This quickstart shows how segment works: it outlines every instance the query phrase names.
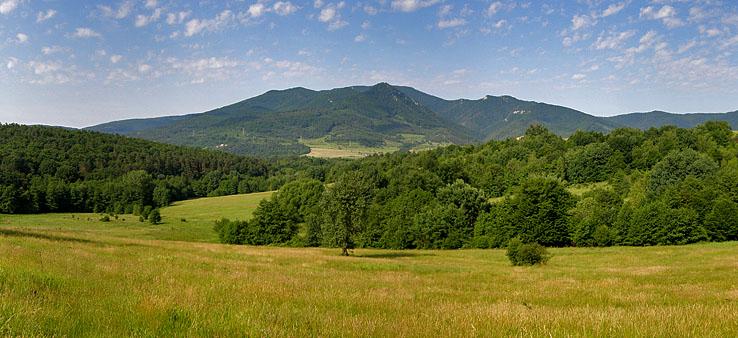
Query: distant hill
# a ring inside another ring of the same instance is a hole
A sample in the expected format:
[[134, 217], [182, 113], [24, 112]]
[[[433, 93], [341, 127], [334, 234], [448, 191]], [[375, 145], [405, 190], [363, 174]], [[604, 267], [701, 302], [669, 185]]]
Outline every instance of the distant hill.
[[643, 129], [671, 124], [688, 128], [712, 119], [725, 120], [738, 127], [738, 112], [723, 114], [673, 114], [662, 112], [637, 113], [605, 118], [594, 116], [566, 107], [531, 101], [525, 101], [509, 96], [488, 96], [475, 100], [466, 99], [446, 100], [409, 87], [380, 83], [373, 86], [355, 86], [317, 91], [300, 87], [283, 90], [272, 90], [258, 96], [203, 113], [150, 119], [140, 119], [112, 122], [87, 128], [96, 131], [119, 134], [167, 143], [228, 151], [236, 154], [270, 156], [307, 154], [316, 143], [326, 147], [370, 149], [369, 153], [391, 149], [423, 149], [445, 144], [463, 144], [520, 136], [531, 125], [539, 123], [558, 135], [566, 136], [578, 130], [596, 131], [605, 133], [620, 127], [633, 127]]
[[209, 148], [216, 148], [240, 154], [267, 155], [302, 154], [310, 151], [300, 140], [321, 138], [330, 143], [341, 144], [355, 143], [366, 147], [380, 147], [390, 144], [407, 149], [425, 143], [444, 144], [454, 143], [461, 144], [479, 141], [478, 136], [469, 129], [447, 121], [387, 83], [381, 83], [374, 86], [358, 90], [352, 87], [321, 91], [314, 91], [303, 88], [270, 91], [256, 97], [204, 113], [188, 115], [167, 120], [156, 119], [148, 127], [145, 120], [114, 122], [88, 128], [92, 130], [120, 134], [169, 143]]
[[724, 121], [729, 123], [735, 131], [738, 127], [738, 111], [723, 113], [692, 113], [678, 114], [661, 111], [646, 112], [625, 114], [606, 118], [611, 121], [629, 127], [641, 129], [648, 129], [654, 127], [658, 127], [666, 125], [673, 125], [682, 128], [691, 128], [709, 121]]
[[398, 87], [406, 94], [436, 112], [444, 118], [475, 131], [483, 140], [496, 139], [502, 139], [522, 135], [529, 126], [535, 124], [541, 124], [558, 135], [568, 135], [579, 129], [593, 131], [607, 132], [621, 126], [617, 123], [610, 121], [581, 112], [570, 108], [531, 101], [523, 101], [510, 96], [489, 96], [476, 100], [463, 99], [453, 100], [444, 100], [409, 87]]

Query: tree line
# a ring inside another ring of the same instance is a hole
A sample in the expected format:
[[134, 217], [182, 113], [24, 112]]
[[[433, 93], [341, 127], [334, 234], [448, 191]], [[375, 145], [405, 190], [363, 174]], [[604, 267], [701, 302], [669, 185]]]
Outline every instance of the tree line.
[[306, 158], [271, 160], [243, 157], [220, 152], [169, 145], [119, 136], [60, 128], [7, 124], [0, 126], [0, 197], [0, 213], [83, 212], [133, 213], [146, 207], [156, 208], [168, 205], [172, 202], [196, 197], [215, 196], [273, 190], [298, 177], [324, 178], [325, 162]]
[[709, 122], [692, 129], [683, 129], [670, 126], [643, 131], [635, 129], [617, 129], [607, 134], [579, 131], [564, 139], [539, 126], [531, 126], [523, 137], [468, 146], [452, 146], [416, 153], [397, 153], [373, 156], [361, 160], [332, 163], [323, 180], [307, 178], [290, 181], [269, 200], [263, 201], [249, 221], [220, 220], [215, 227], [223, 243], [262, 245], [284, 245], [341, 247], [345, 255], [354, 247], [405, 249], [503, 248], [513, 241], [553, 246], [664, 245], [712, 241], [738, 240], [738, 146], [736, 137], [727, 123]]

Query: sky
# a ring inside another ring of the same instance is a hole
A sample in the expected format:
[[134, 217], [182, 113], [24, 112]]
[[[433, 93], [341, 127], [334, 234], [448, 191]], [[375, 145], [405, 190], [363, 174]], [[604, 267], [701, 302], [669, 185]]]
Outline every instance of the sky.
[[504, 95], [571, 107], [594, 115], [607, 116], [639, 111], [662, 110], [674, 112], [722, 112], [738, 110], [738, 1], [701, 0], [603, 1], [386, 0], [340, 1], [201, 0], [187, 1], [155, 0], [76, 1], [60, 0], [0, 0], [0, 122], [83, 127], [114, 120], [202, 112], [261, 94], [267, 90], [297, 87], [325, 89], [382, 82], [409, 86], [448, 99]]

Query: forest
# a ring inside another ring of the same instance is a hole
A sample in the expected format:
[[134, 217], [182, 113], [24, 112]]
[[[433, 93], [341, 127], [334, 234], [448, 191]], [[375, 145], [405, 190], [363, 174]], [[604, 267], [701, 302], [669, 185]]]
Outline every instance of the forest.
[[549, 246], [665, 245], [738, 239], [738, 148], [735, 135], [726, 122], [708, 122], [695, 128], [683, 129], [670, 126], [646, 130], [622, 128], [607, 134], [578, 131], [565, 140], [540, 126], [531, 126], [522, 137], [467, 146], [451, 146], [415, 153], [397, 153], [373, 156], [357, 161], [333, 163], [326, 176], [328, 184], [314, 179], [300, 179], [289, 182], [271, 199], [262, 202], [250, 221], [222, 219], [214, 226], [222, 242], [234, 244], [342, 247], [344, 254], [356, 247], [404, 249], [504, 248], [512, 239]]
[[645, 130], [623, 128], [607, 133], [579, 131], [564, 139], [535, 124], [521, 137], [475, 145], [448, 146], [426, 151], [374, 155], [358, 160], [324, 160], [301, 157], [258, 159], [218, 152], [162, 144], [93, 132], [36, 126], [0, 125], [0, 136], [4, 141], [0, 149], [0, 213], [89, 212], [128, 214], [196, 197], [278, 190], [271, 199], [262, 201], [251, 220], [219, 220], [214, 227], [222, 242], [233, 244], [342, 247], [345, 253], [354, 248], [431, 249], [484, 248], [504, 247], [512, 239], [549, 246], [663, 245], [738, 239], [738, 142], [727, 122], [709, 122], [689, 130], [670, 126]]
[[303, 176], [322, 180], [324, 161], [310, 158], [295, 158], [287, 160], [265, 160], [239, 156], [212, 150], [204, 150], [163, 144], [120, 136], [50, 127], [9, 124], [0, 126], [0, 197], [0, 213], [91, 212], [129, 214], [147, 207], [154, 208], [166, 206], [175, 201], [198, 197], [227, 195], [274, 190], [286, 182]]

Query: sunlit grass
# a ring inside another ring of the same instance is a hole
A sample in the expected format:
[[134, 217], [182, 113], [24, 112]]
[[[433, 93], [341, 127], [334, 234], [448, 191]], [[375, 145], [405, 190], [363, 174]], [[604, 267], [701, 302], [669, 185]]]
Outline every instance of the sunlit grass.
[[405, 337], [451, 336], [734, 336], [738, 329], [738, 242], [665, 247], [564, 248], [551, 250], [553, 257], [547, 265], [536, 267], [511, 267], [502, 250], [420, 251], [356, 250], [354, 257], [339, 257], [340, 250], [230, 246], [204, 242], [215, 240], [211, 220], [222, 217], [247, 219], [260, 201], [271, 193], [186, 201], [163, 210], [164, 225], [149, 225], [127, 215], [102, 223], [97, 215], [0, 215], [0, 336], [392, 336]]

